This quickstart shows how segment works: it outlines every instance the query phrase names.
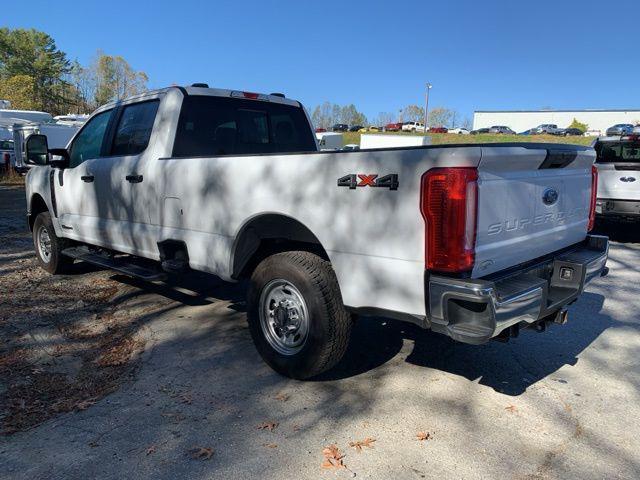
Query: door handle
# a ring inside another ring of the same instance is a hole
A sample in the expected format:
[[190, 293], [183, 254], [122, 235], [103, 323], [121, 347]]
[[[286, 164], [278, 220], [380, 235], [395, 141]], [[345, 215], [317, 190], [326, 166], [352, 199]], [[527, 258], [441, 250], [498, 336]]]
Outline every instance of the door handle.
[[81, 176], [81, 180], [87, 183], [90, 183], [94, 181], [94, 176], [92, 175], [83, 175], [85, 176]]
[[143, 175], [128, 175], [125, 177], [128, 182], [133, 183], [139, 183], [143, 181]]

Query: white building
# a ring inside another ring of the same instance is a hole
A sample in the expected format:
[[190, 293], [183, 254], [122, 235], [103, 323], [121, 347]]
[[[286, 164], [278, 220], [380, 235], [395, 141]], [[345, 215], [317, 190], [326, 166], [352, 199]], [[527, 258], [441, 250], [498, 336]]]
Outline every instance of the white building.
[[486, 128], [496, 125], [506, 125], [518, 133], [535, 127], [541, 124], [555, 124], [561, 128], [566, 128], [576, 119], [580, 122], [588, 125], [588, 130], [598, 130], [604, 133], [610, 126], [620, 123], [640, 124], [640, 109], [617, 110], [525, 110], [503, 111], [474, 111], [473, 129]]

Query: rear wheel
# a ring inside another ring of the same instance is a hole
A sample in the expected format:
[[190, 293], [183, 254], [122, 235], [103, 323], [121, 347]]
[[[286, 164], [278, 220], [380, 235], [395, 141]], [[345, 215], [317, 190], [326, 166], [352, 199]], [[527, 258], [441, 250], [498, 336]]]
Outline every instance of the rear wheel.
[[310, 378], [330, 369], [338, 363], [346, 351], [351, 329], [351, 317], [344, 307], [335, 274], [329, 262], [309, 252], [294, 251], [275, 254], [268, 257], [259, 264], [252, 275], [248, 296], [248, 321], [252, 337], [257, 349], [267, 364], [283, 375], [298, 379]]
[[34, 222], [33, 231], [33, 240], [36, 253], [40, 266], [51, 274], [58, 274], [67, 272], [70, 267], [73, 263], [73, 259], [66, 257], [61, 254], [62, 250], [68, 246], [68, 241], [56, 236], [49, 212], [43, 212], [38, 214]]

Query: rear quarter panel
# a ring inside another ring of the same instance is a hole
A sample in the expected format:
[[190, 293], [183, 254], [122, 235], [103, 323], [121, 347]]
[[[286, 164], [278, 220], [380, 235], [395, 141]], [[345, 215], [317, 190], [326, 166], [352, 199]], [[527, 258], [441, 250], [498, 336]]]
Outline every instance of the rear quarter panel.
[[[396, 149], [377, 151], [334, 152], [301, 154], [171, 159], [160, 159], [157, 163], [162, 179], [163, 202], [168, 201], [174, 211], [179, 205], [183, 214], [171, 217], [169, 222], [162, 220], [164, 237], [185, 235], [193, 265], [229, 278], [234, 240], [246, 222], [258, 215], [269, 213], [278, 213], [297, 219], [313, 232], [327, 251], [339, 281], [344, 303], [352, 307], [374, 307], [424, 316], [424, 224], [419, 205], [421, 175], [430, 168], [445, 166], [477, 166], [480, 156], [479, 147], [430, 149]], [[337, 186], [337, 179], [350, 174], [398, 175], [399, 187], [395, 192], [387, 188], [361, 187], [353, 189]]]

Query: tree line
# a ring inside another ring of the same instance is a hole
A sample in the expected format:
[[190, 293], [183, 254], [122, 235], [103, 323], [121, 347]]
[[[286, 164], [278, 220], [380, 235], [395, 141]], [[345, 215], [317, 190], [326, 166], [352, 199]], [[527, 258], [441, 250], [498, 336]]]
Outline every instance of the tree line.
[[[329, 129], [335, 124], [359, 125], [364, 126], [373, 125], [381, 127], [391, 123], [416, 121], [417, 122], [424, 122], [424, 107], [416, 105], [409, 105], [395, 113], [381, 112], [374, 118], [370, 120], [352, 104], [343, 106], [326, 101], [312, 110], [312, 121], [315, 127]], [[435, 107], [429, 111], [428, 126], [439, 126], [454, 127], [459, 126], [471, 129], [472, 121], [468, 118], [461, 118], [457, 111], [443, 107]]]
[[140, 93], [147, 89], [148, 76], [143, 72], [134, 70], [123, 57], [108, 55], [99, 50], [90, 65], [83, 66], [76, 60], [70, 61], [66, 53], [58, 49], [53, 38], [44, 32], [33, 29], [18, 29], [0, 28], [0, 99], [10, 100], [12, 109], [39, 110], [56, 115], [68, 113], [89, 113], [104, 103]]

